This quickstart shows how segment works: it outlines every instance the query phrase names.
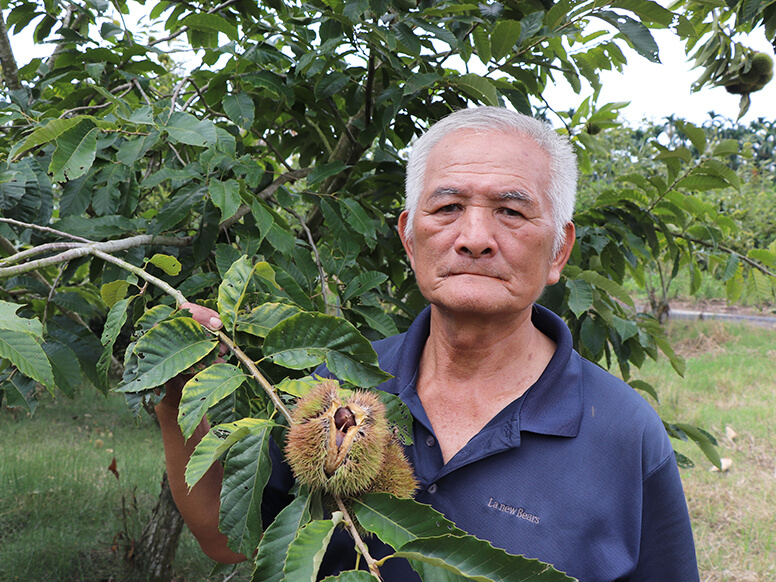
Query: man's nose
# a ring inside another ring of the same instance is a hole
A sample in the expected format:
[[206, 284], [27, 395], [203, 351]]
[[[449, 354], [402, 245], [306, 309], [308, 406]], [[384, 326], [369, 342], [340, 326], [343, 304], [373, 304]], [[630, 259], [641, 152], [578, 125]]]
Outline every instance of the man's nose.
[[455, 248], [456, 252], [472, 258], [477, 258], [491, 256], [495, 254], [497, 247], [493, 232], [492, 217], [487, 209], [474, 207], [468, 207], [459, 220], [460, 230], [456, 239]]

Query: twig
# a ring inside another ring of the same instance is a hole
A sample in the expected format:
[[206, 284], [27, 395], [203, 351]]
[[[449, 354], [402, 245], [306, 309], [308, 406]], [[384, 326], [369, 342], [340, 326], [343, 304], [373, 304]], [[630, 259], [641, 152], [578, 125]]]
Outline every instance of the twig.
[[18, 252], [0, 261], [0, 265], [10, 266], [11, 264], [15, 264], [27, 259], [28, 257], [33, 256], [51, 251], [59, 251], [64, 249], [77, 248], [83, 247], [84, 243], [74, 242], [70, 243], [66, 242], [62, 242], [58, 243], [49, 243], [40, 245], [24, 251]]
[[34, 224], [21, 222], [10, 218], [0, 218], [0, 222], [8, 223], [25, 228], [34, 229], [79, 241], [85, 243], [90, 243], [95, 242], [88, 239], [57, 230], [47, 227]]
[[175, 109], [175, 105], [179, 95], [184, 85], [189, 78], [188, 76], [182, 79], [176, 86], [171, 99], [170, 112], [168, 116], [168, 123]]
[[139, 91], [149, 106], [152, 107], [152, 103], [142, 88], [139, 82], [136, 77], [133, 77], [132, 81], [135, 86]]
[[361, 538], [345, 505], [339, 495], [333, 495], [334, 499], [337, 504], [339, 509], [343, 514], [343, 520], [350, 533], [354, 540], [357, 547], [363, 556], [369, 568], [370, 573], [378, 579], [382, 581], [377, 563], [371, 556], [366, 545]]
[[233, 352], [240, 362], [244, 364], [249, 370], [254, 378], [258, 381], [273, 403], [278, 411], [291, 423], [292, 421], [290, 412], [278, 395], [274, 387], [261, 373], [251, 358], [244, 353], [223, 331], [218, 331], [218, 338]]
[[143, 269], [107, 253], [103, 252], [92, 247], [89, 254], [91, 254], [106, 261], [116, 265], [124, 269], [153, 284], [161, 289], [174, 298], [179, 306], [187, 301], [181, 292], [174, 288], [164, 281], [148, 273]]
[[69, 263], [61, 263], [58, 274], [54, 281], [51, 285], [44, 309], [43, 314], [41, 318], [41, 324], [45, 326], [45, 322], [46, 323], [49, 304], [51, 301], [55, 292], [57, 286], [68, 264]]
[[754, 269], [755, 269], [768, 276], [776, 279], [776, 272], [771, 271], [757, 262], [731, 249], [719, 244], [714, 244], [683, 234], [675, 234], [674, 236], [702, 246], [706, 248], [718, 249], [731, 255], [737, 255], [739, 259]]
[[286, 208], [285, 210], [294, 216], [300, 223], [306, 235], [315, 257], [315, 261], [319, 272], [319, 276], [321, 284], [321, 289], [324, 305], [328, 305], [328, 289], [326, 276], [320, 257], [318, 250], [311, 232], [304, 219], [297, 212], [290, 208]]
[[97, 256], [97, 253], [115, 252], [146, 245], [175, 246], [186, 246], [191, 243], [191, 238], [161, 237], [154, 237], [150, 235], [138, 235], [130, 238], [96, 243], [85, 244], [76, 248], [68, 248], [70, 243], [51, 243], [50, 249], [55, 248], [57, 244], [66, 245], [67, 250], [57, 255], [40, 259], [19, 265], [0, 268], [0, 278], [8, 277], [73, 260], [91, 254]]

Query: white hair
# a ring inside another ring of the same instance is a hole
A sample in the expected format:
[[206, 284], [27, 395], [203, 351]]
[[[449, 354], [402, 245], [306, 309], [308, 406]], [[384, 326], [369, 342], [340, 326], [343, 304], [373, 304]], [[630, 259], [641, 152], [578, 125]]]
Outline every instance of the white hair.
[[423, 191], [425, 174], [428, 158], [433, 148], [449, 134], [463, 130], [472, 130], [484, 133], [489, 132], [516, 133], [532, 138], [548, 156], [550, 169], [547, 194], [552, 208], [552, 220], [555, 233], [554, 256], [559, 252], [565, 241], [565, 227], [572, 219], [575, 205], [577, 181], [577, 165], [576, 156], [568, 139], [554, 130], [551, 126], [532, 117], [500, 107], [484, 106], [456, 111], [435, 124], [415, 142], [411, 150], [406, 171], [405, 206], [408, 216], [405, 234], [410, 241], [413, 236], [413, 223], [419, 200]]

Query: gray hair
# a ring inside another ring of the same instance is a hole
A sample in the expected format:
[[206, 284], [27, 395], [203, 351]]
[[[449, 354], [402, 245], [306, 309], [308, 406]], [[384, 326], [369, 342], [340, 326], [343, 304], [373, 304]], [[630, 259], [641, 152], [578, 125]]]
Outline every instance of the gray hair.
[[575, 205], [577, 181], [577, 167], [576, 156], [568, 139], [554, 130], [551, 126], [532, 117], [499, 107], [483, 106], [456, 111], [435, 124], [415, 142], [411, 150], [406, 171], [405, 208], [409, 215], [405, 235], [411, 240], [413, 236], [413, 221], [424, 186], [424, 179], [428, 158], [433, 148], [443, 139], [451, 133], [462, 130], [473, 130], [481, 132], [491, 132], [518, 133], [534, 139], [538, 146], [549, 156], [550, 174], [547, 195], [551, 204], [553, 225], [555, 230], [554, 255], [559, 252], [565, 241], [565, 225], [572, 220]]

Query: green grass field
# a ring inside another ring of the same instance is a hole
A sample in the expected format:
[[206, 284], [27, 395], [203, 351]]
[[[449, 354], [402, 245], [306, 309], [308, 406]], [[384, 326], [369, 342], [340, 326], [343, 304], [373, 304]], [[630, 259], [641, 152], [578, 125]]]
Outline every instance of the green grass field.
[[[0, 581], [94, 581], [121, 580], [125, 574], [123, 557], [132, 539], [138, 537], [158, 496], [163, 466], [162, 450], [157, 428], [146, 416], [133, 420], [119, 396], [104, 398], [89, 388], [73, 402], [63, 398], [55, 402], [44, 394], [33, 418], [3, 410], [0, 415]], [[773, 363], [776, 358], [776, 330], [708, 323], [674, 322], [668, 328], [678, 351], [688, 359], [686, 378], [677, 377], [666, 360], [648, 363], [634, 375], [657, 386], [661, 400], [656, 406], [667, 420], [693, 423], [708, 429], [720, 440], [720, 455], [733, 461], [726, 472], [710, 472], [711, 465], [694, 445], [676, 441], [676, 449], [696, 461], [694, 469], [681, 469], [694, 526], [703, 581], [763, 581], [776, 579], [776, 527], [772, 513], [776, 498], [776, 383]], [[176, 558], [176, 581], [206, 580], [214, 564], [200, 552], [185, 529]], [[234, 573], [214, 575], [211, 580], [247, 580], [251, 575], [247, 564]], [[119, 480], [107, 469], [115, 457]]]

